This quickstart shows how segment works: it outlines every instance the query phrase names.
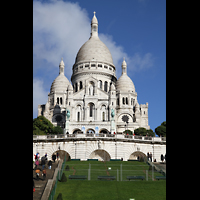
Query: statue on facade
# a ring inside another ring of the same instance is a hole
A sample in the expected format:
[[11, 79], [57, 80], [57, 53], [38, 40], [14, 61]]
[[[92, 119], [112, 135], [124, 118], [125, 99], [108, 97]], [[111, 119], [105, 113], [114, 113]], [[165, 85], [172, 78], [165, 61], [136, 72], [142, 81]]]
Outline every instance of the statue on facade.
[[70, 112], [67, 108], [66, 112], [67, 120], [70, 118]]
[[111, 115], [112, 119], [114, 119], [115, 113], [113, 107], [111, 110]]

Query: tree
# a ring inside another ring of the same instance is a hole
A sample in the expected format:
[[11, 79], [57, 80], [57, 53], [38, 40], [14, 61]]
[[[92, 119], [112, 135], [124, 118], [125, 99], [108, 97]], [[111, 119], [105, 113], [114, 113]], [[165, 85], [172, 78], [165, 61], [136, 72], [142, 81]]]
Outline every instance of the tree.
[[[60, 192], [57, 198], [57, 200], [63, 200], [62, 196], [62, 192], [61, 194]], [[63, 174], [64, 174], [64, 173], [63, 172]]]
[[147, 130], [145, 128], [141, 127], [134, 130], [135, 135], [137, 135], [146, 136], [147, 132]]
[[54, 134], [53, 130], [54, 128], [53, 124], [47, 119], [43, 116], [38, 116], [37, 118], [33, 119], [33, 134], [36, 135], [41, 135], [41, 134], [43, 135], [48, 133], [50, 134]]
[[53, 134], [63, 134], [63, 129], [59, 126], [57, 126], [53, 128]]
[[133, 132], [130, 130], [125, 130], [123, 133], [131, 135], [133, 135]]
[[161, 125], [166, 127], [166, 121], [165, 121], [161, 123]]
[[166, 137], [166, 121], [164, 121], [161, 125], [156, 128], [155, 131], [157, 135], [162, 137]]
[[151, 136], [154, 137], [155, 135], [155, 134], [152, 129], [148, 129], [147, 132], [147, 136]]

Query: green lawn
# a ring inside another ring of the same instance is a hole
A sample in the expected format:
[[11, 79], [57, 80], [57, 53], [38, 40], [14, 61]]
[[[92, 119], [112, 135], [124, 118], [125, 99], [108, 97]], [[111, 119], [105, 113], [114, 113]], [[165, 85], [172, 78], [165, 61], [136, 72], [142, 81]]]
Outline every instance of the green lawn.
[[64, 200], [128, 200], [131, 198], [135, 198], [135, 200], [166, 200], [166, 181], [161, 180], [159, 181], [118, 181], [120, 182], [114, 181], [87, 181], [76, 180], [72, 181], [68, 181], [63, 183], [58, 181], [58, 183], [55, 196], [55, 200], [60, 192]]
[[[132, 198], [136, 200], [152, 200], [159, 200], [166, 199], [166, 180], [152, 181], [152, 172], [153, 171], [148, 171], [149, 167], [146, 163], [134, 161], [134, 162], [111, 161], [106, 163], [95, 161], [69, 161], [71, 162], [66, 162], [65, 166], [68, 165], [70, 169], [69, 171], [63, 171], [67, 178], [67, 182], [58, 182], [56, 192], [54, 199], [56, 199], [59, 193], [63, 193], [62, 194], [63, 199], [76, 200], [124, 200], [128, 200]], [[73, 174], [78, 175], [84, 175], [88, 176], [89, 162], [91, 171], [90, 173], [91, 181], [85, 180], [69, 180], [68, 177]], [[107, 175], [116, 176], [116, 181], [100, 181], [96, 178], [100, 175]], [[127, 181], [126, 176], [130, 175], [141, 175], [145, 177], [145, 180]], [[159, 172], [154, 172], [153, 177], [158, 176], [162, 176]], [[148, 172], [148, 181], [146, 181], [146, 169]], [[122, 177], [120, 172], [120, 166], [122, 164]], [[109, 166], [112, 170], [107, 170]], [[118, 181], [117, 181], [117, 173], [118, 175]], [[123, 181], [121, 181], [121, 176]]]

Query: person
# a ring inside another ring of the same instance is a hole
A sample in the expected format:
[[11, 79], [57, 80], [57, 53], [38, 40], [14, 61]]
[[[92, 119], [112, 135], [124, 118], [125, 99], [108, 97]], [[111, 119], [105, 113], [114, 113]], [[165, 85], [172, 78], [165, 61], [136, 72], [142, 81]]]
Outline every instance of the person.
[[37, 158], [39, 161], [40, 156], [39, 152], [38, 151]]
[[45, 157], [47, 158], [47, 153], [45, 153]]
[[45, 157], [42, 157], [41, 161], [42, 169], [43, 170], [45, 166], [46, 161], [45, 163]]
[[39, 161], [37, 159], [35, 162], [35, 169], [37, 169], [39, 165]]
[[152, 153], [150, 151], [149, 158], [150, 156], [150, 160], [152, 163]]
[[38, 168], [35, 170], [36, 174], [36, 178], [38, 181], [40, 174], [40, 169]]
[[59, 155], [59, 154], [58, 151], [56, 155], [57, 159], [58, 161]]
[[35, 162], [37, 159], [37, 154], [35, 155], [34, 153], [35, 158]]
[[52, 156], [52, 160], [54, 161], [55, 164], [56, 156], [54, 153]]
[[50, 159], [48, 163], [49, 169], [51, 169], [52, 163], [52, 161]]
[[46, 170], [44, 168], [42, 172], [43, 180], [47, 179], [46, 178]]
[[147, 157], [149, 162], [149, 152], [147, 152]]
[[163, 154], [161, 154], [161, 160], [163, 163], [164, 158]]

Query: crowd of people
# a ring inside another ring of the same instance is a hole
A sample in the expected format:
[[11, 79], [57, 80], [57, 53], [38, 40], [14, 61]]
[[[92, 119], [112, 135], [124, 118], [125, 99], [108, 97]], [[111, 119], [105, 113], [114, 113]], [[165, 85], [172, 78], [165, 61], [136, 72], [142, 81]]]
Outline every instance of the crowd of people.
[[[35, 162], [34, 161], [35, 166], [34, 171], [35, 169], [36, 180], [39, 180], [40, 175], [41, 176], [44, 178], [41, 180], [45, 180], [46, 178], [47, 173], [46, 172], [46, 163], [48, 167], [48, 169], [51, 169], [52, 165], [52, 160], [53, 160], [55, 164], [56, 157], [58, 161], [59, 157], [59, 153], [58, 152], [53, 154], [51, 160], [50, 158], [47, 164], [48, 157], [46, 152], [44, 156], [40, 158], [40, 155], [38, 151], [34, 156]], [[35, 192], [34, 180], [33, 183], [33, 192]], [[39, 161], [41, 161], [41, 164], [42, 168], [39, 167]]]
[[[151, 161], [152, 163], [152, 153], [150, 152], [151, 153], [147, 152], [147, 157], [148, 161]], [[161, 160], [163, 163], [164, 159], [166, 163], [166, 153], [164, 157], [162, 153], [161, 155]], [[156, 159], [154, 159], [154, 162], [156, 162]]]

